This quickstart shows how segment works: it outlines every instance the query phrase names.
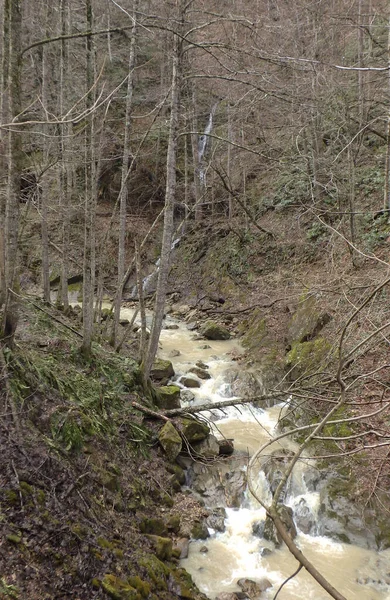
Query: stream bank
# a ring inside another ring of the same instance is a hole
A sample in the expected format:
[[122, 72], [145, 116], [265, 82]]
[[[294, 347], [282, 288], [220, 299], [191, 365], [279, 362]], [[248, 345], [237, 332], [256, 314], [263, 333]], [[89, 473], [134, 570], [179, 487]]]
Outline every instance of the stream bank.
[[[231, 457], [220, 458], [213, 464], [187, 463], [187, 484], [212, 514], [208, 521], [210, 538], [190, 542], [188, 557], [181, 563], [191, 574], [198, 587], [210, 598], [226, 598], [244, 597], [243, 587], [236, 582], [248, 579], [262, 586], [267, 579], [271, 587], [262, 591], [259, 598], [272, 599], [279, 585], [296, 570], [296, 562], [284, 547], [280, 547], [274, 536], [266, 533], [265, 511], [246, 492], [245, 470], [248, 459], [261, 443], [278, 430], [278, 422], [287, 405], [260, 408], [246, 406], [224, 409], [223, 413], [212, 409], [213, 402], [234, 396], [234, 386], [240, 378], [246, 383], [245, 370], [235, 359], [243, 350], [235, 340], [215, 342], [201, 339], [190, 326], [167, 319], [167, 328], [162, 333], [160, 355], [173, 361], [176, 374], [173, 383], [180, 385], [186, 373], [200, 360], [211, 376], [206, 380], [199, 380], [199, 387], [191, 389], [192, 398], [185, 400], [190, 405], [210, 401], [210, 410], [207, 414], [217, 438], [233, 439], [235, 451]], [[283, 501], [292, 513], [297, 533], [296, 541], [304, 553], [347, 598], [357, 598], [364, 600], [388, 600], [390, 596], [390, 579], [387, 566], [390, 555], [390, 550], [378, 550], [377, 523], [366, 526], [353, 501], [338, 497], [334, 487], [328, 492], [329, 479], [309, 456], [300, 463], [285, 493]], [[319, 600], [329, 597], [307, 574], [301, 573], [283, 589], [283, 598], [290, 600], [304, 597]], [[259, 492], [264, 499], [271, 494], [283, 468], [283, 460], [278, 459], [270, 469], [268, 458], [257, 473]], [[295, 442], [286, 439], [271, 451], [290, 453], [296, 448]], [[257, 381], [256, 392], [264, 391], [264, 386], [254, 369], [249, 369], [250, 379]], [[188, 398], [185, 388], [183, 398]]]

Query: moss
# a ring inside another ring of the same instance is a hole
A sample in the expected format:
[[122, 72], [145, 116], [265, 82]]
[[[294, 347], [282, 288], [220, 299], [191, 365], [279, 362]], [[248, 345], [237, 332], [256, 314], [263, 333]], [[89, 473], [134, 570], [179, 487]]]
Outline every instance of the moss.
[[206, 439], [210, 432], [208, 425], [196, 419], [191, 417], [185, 418], [179, 418], [180, 429], [183, 435], [187, 441], [191, 444]]
[[174, 461], [180, 452], [182, 447], [182, 440], [178, 432], [171, 422], [169, 420], [163, 427], [160, 431], [158, 437], [159, 441], [167, 456], [169, 460]]
[[128, 578], [130, 585], [140, 592], [140, 593], [143, 598], [147, 598], [149, 596], [150, 592], [150, 584], [144, 581], [138, 576], [133, 576]]
[[290, 368], [290, 375], [293, 379], [305, 374], [318, 371], [322, 368], [322, 364], [328, 359], [331, 352], [331, 344], [324, 338], [320, 337], [312, 341], [299, 343], [300, 342], [294, 343], [286, 358], [286, 365], [289, 370]]
[[22, 537], [22, 536], [21, 532], [17, 532], [19, 533], [9, 534], [6, 537], [7, 541], [11, 543], [16, 545], [20, 543], [21, 543]]
[[20, 489], [23, 497], [25, 497], [32, 496], [34, 492], [34, 488], [26, 482], [24, 481], [20, 481]]
[[150, 540], [157, 558], [161, 560], [165, 560], [170, 561], [172, 554], [172, 541], [170, 538], [154, 535], [147, 534], [148, 539]]
[[127, 581], [120, 578], [115, 575], [111, 574], [106, 574], [102, 580], [101, 585], [105, 592], [114, 600], [142, 600], [141, 594], [132, 586]]
[[95, 589], [100, 589], [101, 585], [101, 581], [97, 578], [93, 578], [91, 582], [92, 587]]
[[112, 550], [114, 547], [114, 543], [102, 537], [98, 537], [97, 540], [98, 545], [102, 548]]
[[10, 489], [6, 489], [3, 493], [4, 493], [4, 497], [7, 503], [13, 506], [19, 504], [19, 497], [18, 493], [14, 490]]
[[169, 409], [180, 408], [180, 388], [175, 385], [167, 385], [156, 388], [155, 393], [156, 403], [159, 408], [165, 409]]
[[165, 524], [162, 520], [153, 518], [146, 518], [141, 521], [140, 530], [142, 533], [163, 536], [167, 535], [167, 528]]
[[150, 554], [143, 557], [139, 560], [139, 564], [146, 569], [149, 578], [155, 585], [159, 590], [168, 590], [167, 581], [170, 574], [171, 570], [161, 561], [154, 555]]
[[174, 515], [169, 518], [169, 519], [167, 523], [167, 528], [177, 534], [179, 533], [181, 521], [180, 515]]

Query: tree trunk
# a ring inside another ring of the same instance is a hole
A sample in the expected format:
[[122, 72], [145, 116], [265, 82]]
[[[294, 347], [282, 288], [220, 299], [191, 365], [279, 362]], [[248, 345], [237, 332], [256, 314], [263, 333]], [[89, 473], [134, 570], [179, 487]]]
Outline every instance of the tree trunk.
[[[171, 109], [167, 156], [167, 171], [164, 220], [163, 236], [160, 261], [160, 267], [155, 300], [154, 315], [147, 353], [143, 366], [144, 382], [148, 381], [151, 368], [157, 352], [164, 314], [165, 302], [167, 289], [172, 239], [174, 228], [174, 211], [176, 188], [177, 139], [180, 110], [180, 86], [181, 56], [182, 40], [176, 32], [174, 38], [171, 98]], [[181, 10], [181, 18], [184, 19], [184, 10]]]
[[133, 25], [131, 37], [129, 56], [129, 69], [126, 100], [125, 125], [121, 177], [120, 202], [119, 229], [118, 261], [117, 282], [117, 288], [115, 300], [113, 327], [111, 338], [111, 344], [115, 347], [117, 340], [123, 291], [123, 282], [125, 271], [126, 232], [127, 218], [127, 205], [128, 187], [130, 151], [131, 117], [134, 80], [135, 57], [137, 28], [136, 19], [136, 12], [138, 8], [138, 0], [134, 2], [133, 20]]
[[[5, 256], [5, 305], [1, 330], [1, 337], [5, 337], [7, 345], [12, 345], [17, 323], [17, 308], [15, 297], [12, 293], [18, 286], [17, 281], [17, 257], [18, 243], [20, 186], [22, 167], [22, 145], [21, 134], [16, 128], [10, 127], [8, 135], [8, 177], [7, 194], [5, 210], [5, 240], [4, 244]], [[12, 120], [16, 120], [21, 111], [21, 60], [20, 56], [22, 19], [21, 10], [21, 0], [13, 0], [7, 7], [9, 13], [4, 15], [4, 20], [9, 22], [9, 61], [8, 84], [8, 98], [9, 114]]]
[[[83, 288], [83, 337], [82, 352], [85, 357], [90, 356], [93, 333], [95, 270], [95, 229], [96, 213], [95, 177], [94, 127], [94, 114], [93, 111], [86, 126], [85, 141], [85, 218], [84, 241]], [[87, 92], [86, 97], [88, 109], [93, 106], [94, 98], [94, 93], [92, 89], [94, 81], [95, 62], [94, 57], [94, 48], [92, 36], [87, 36], [86, 41], [86, 58], [87, 62], [86, 73], [86, 80]], [[93, 31], [93, 21], [92, 0], [86, 0], [87, 21], [89, 31]]]

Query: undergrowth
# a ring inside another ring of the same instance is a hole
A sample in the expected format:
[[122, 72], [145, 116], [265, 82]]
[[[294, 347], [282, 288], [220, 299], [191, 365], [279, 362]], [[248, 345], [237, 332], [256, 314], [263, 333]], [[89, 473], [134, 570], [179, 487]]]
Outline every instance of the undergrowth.
[[147, 443], [148, 432], [134, 421], [134, 412], [126, 397], [137, 390], [139, 378], [138, 364], [129, 357], [121, 356], [98, 344], [94, 344], [91, 358], [87, 361], [82, 357], [78, 338], [70, 331], [59, 331], [59, 327], [45, 314], [35, 314], [29, 325], [29, 331], [32, 336], [28, 343], [19, 344], [15, 350], [6, 350], [6, 358], [10, 375], [10, 389], [21, 413], [29, 414], [39, 424], [44, 413], [49, 416], [49, 425], [44, 432], [46, 440], [49, 445], [67, 452], [77, 452], [91, 436], [110, 437], [115, 438], [120, 428], [126, 426], [130, 439], [138, 443]]

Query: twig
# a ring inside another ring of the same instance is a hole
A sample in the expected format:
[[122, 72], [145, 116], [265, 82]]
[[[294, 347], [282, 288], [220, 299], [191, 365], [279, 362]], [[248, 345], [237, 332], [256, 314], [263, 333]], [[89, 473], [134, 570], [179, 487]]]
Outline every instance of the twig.
[[298, 574], [303, 567], [303, 566], [304, 565], [300, 564], [297, 570], [282, 583], [276, 593], [273, 599], [274, 600], [278, 599], [277, 598], [277, 597], [284, 586]]

